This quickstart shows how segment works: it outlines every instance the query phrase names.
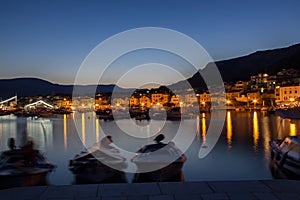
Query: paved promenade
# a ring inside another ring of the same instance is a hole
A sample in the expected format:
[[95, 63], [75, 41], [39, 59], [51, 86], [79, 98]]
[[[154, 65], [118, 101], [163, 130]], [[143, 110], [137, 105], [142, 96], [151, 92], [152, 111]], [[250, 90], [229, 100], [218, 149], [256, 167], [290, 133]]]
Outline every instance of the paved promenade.
[[41, 186], [16, 188], [0, 190], [0, 199], [3, 200], [38, 199], [61, 200], [145, 200], [196, 200], [201, 199], [226, 200], [230, 199], [235, 200], [251, 200], [255, 199], [262, 200], [279, 200], [283, 199], [292, 200], [300, 200], [300, 181], [288, 180], [264, 180], [262, 181], [216, 181], [200, 182], [166, 183], [141, 183], [119, 184], [104, 184], [82, 185], [52, 186]]

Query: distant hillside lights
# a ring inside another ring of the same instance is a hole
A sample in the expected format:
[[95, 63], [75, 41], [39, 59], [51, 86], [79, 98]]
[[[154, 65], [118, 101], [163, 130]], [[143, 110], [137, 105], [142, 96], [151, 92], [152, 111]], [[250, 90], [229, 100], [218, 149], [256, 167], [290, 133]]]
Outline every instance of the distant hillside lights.
[[226, 92], [226, 99], [230, 104], [232, 108], [236, 108], [240, 107], [247, 108], [253, 108], [274, 107], [278, 104], [288, 104], [295, 103], [300, 97], [300, 75], [299, 71], [292, 69], [284, 69], [275, 75], [270, 76], [266, 73], [253, 76], [251, 78], [248, 82], [244, 81], [239, 81], [235, 83], [229, 84], [225, 84]]
[[281, 86], [276, 87], [275, 94], [276, 98], [276, 102], [279, 103], [295, 103], [295, 101], [299, 101], [300, 97], [300, 87], [299, 85], [297, 86], [287, 86], [279, 87]]
[[[66, 95], [26, 97], [19, 97], [16, 105], [15, 100], [9, 101], [3, 100], [0, 109], [5, 110], [12, 110], [23, 109], [29, 104], [42, 100], [47, 103], [53, 105], [53, 109], [78, 110], [88, 111], [95, 110], [106, 110], [111, 109], [122, 110], [130, 108], [143, 110], [147, 110], [153, 108], [169, 110], [175, 108], [181, 108], [181, 112], [190, 112], [198, 105], [201, 111], [209, 111], [212, 105], [216, 105], [216, 108], [223, 103], [226, 102], [227, 109], [250, 109], [273, 108], [279, 105], [284, 106], [290, 104], [294, 105], [299, 104], [300, 98], [300, 72], [293, 69], [284, 69], [275, 75], [263, 74], [259, 74], [251, 77], [249, 81], [238, 81], [234, 83], [224, 83], [226, 99], [221, 99], [219, 94], [211, 94], [202, 88], [196, 88], [196, 91], [202, 91], [196, 93], [192, 90], [181, 91], [180, 94], [175, 94], [166, 87], [163, 86], [157, 89], [144, 89], [136, 90], [130, 97], [126, 96], [112, 99], [111, 94], [97, 94], [95, 98], [89, 97], [78, 97], [72, 98]], [[39, 104], [35, 107], [41, 107]]]

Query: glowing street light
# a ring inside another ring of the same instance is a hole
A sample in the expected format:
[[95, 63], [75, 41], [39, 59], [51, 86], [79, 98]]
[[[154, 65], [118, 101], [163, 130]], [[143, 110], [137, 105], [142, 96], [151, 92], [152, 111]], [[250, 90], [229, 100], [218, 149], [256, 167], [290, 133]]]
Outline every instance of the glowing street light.
[[255, 99], [253, 100], [254, 106], [255, 108], [256, 106], [257, 100]]

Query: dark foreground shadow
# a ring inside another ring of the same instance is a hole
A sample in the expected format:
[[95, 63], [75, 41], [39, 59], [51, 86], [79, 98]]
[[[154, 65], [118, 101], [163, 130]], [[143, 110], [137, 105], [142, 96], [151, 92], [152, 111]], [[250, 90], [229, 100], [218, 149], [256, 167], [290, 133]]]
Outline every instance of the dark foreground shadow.
[[275, 160], [271, 160], [269, 163], [269, 168], [272, 175], [274, 179], [287, 179], [296, 180], [300, 180], [300, 175], [293, 172], [284, 168], [285, 167], [280, 167], [278, 166], [278, 162]]
[[177, 174], [171, 177], [166, 177], [168, 178], [161, 176], [157, 176], [157, 174], [154, 170], [154, 172], [144, 173], [136, 173], [132, 181], [133, 183], [150, 182], [183, 182], [184, 180], [184, 176], [182, 171], [181, 171]]

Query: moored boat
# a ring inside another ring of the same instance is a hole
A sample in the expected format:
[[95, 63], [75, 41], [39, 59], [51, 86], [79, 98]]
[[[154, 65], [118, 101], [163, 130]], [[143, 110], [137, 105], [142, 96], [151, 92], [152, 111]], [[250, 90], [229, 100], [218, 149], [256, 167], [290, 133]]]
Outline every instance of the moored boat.
[[126, 182], [125, 174], [121, 170], [127, 167], [126, 160], [120, 153], [119, 150], [110, 145], [113, 142], [110, 136], [105, 137], [100, 143], [96, 144], [86, 151], [82, 152], [74, 157], [74, 158], [70, 160], [69, 166], [70, 172], [71, 170], [75, 176], [76, 174], [76, 180], [80, 182], [96, 183], [105, 182], [110, 182], [112, 179], [115, 182]]
[[270, 141], [271, 153], [271, 159], [276, 162], [276, 163], [279, 168], [287, 170], [296, 174], [300, 175], [300, 137], [298, 136], [288, 136], [281, 140], [274, 140]]
[[21, 186], [32, 186], [44, 184], [46, 183], [47, 174], [53, 170], [56, 167], [48, 161], [38, 150], [32, 148], [31, 152], [28, 152], [28, 149], [24, 148], [19, 149], [11, 148], [11, 150], [3, 151], [0, 157], [0, 188], [16, 187]]
[[137, 166], [137, 173], [135, 174], [133, 182], [146, 182], [167, 181], [182, 181], [182, 168], [184, 164], [187, 159], [185, 155], [177, 148], [173, 142], [169, 142], [168, 144], [160, 143], [165, 137], [161, 134], [155, 138], [156, 144], [146, 145], [139, 150], [138, 150], [135, 157], [133, 157], [131, 161]]

